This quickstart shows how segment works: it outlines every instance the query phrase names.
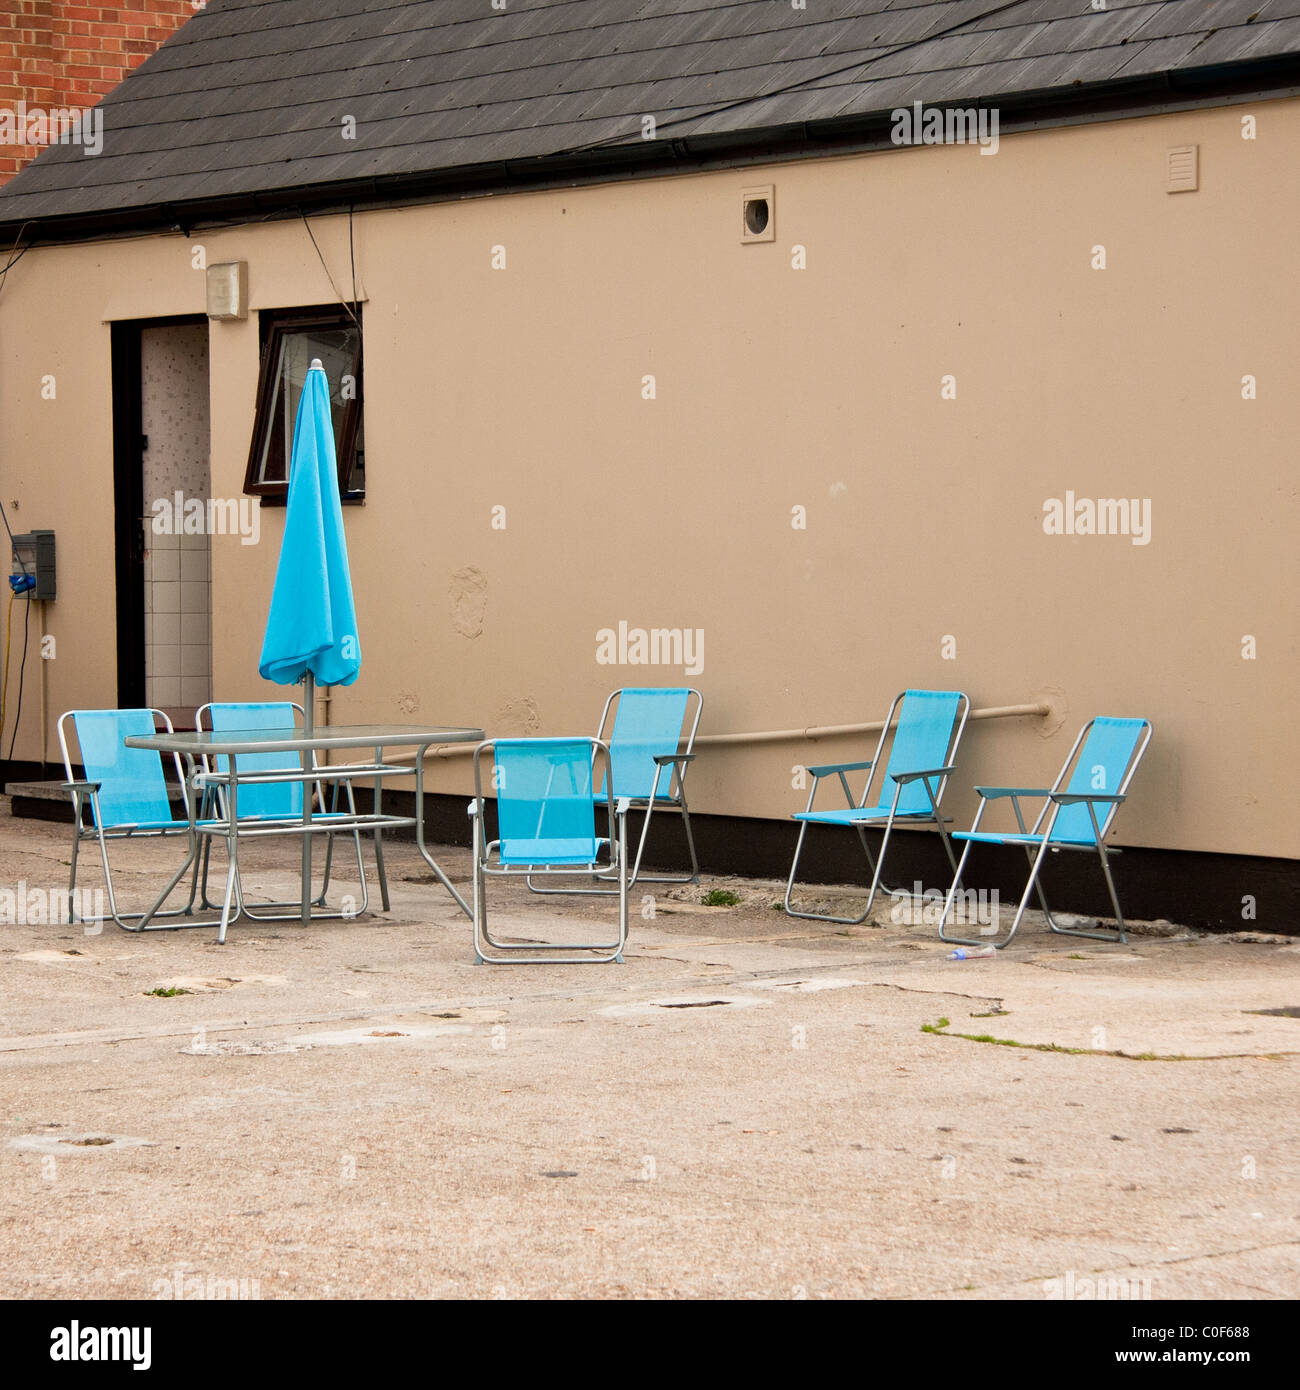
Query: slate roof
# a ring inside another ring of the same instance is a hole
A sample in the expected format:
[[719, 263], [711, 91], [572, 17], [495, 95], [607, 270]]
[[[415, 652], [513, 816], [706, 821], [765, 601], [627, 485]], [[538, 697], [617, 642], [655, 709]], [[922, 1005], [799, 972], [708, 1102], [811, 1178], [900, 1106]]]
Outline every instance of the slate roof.
[[[1250, 67], [1300, 52], [1300, 0], [1108, 0], [1104, 11], [1083, 0], [812, 0], [800, 11], [788, 0], [507, 0], [504, 12], [484, 0], [210, 0], [201, 10], [104, 101], [105, 146], [93, 159], [74, 146], [53, 146], [0, 193], [0, 229], [31, 220], [116, 216], [162, 205], [211, 209], [234, 198], [263, 198], [369, 181], [374, 190], [409, 177], [479, 169], [485, 178], [544, 164], [697, 149], [743, 133], [833, 124], [912, 103], [991, 101], [1053, 91], [1102, 89], [1144, 78]], [[657, 140], [642, 139], [642, 119], [657, 122]], [[343, 139], [344, 117], [356, 117], [356, 139]]]

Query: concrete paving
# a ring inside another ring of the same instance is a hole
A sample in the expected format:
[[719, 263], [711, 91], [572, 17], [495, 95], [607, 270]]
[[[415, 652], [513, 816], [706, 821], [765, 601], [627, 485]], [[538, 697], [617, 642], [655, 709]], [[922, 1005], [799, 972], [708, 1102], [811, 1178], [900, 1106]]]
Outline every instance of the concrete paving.
[[[221, 948], [212, 929], [134, 935], [31, 920], [0, 925], [0, 1297], [523, 1297], [1294, 1298], [1300, 1290], [1299, 1017], [1256, 1012], [1300, 1005], [1300, 943], [1203, 937], [1162, 925], [1119, 946], [1051, 936], [1036, 917], [1000, 957], [951, 962], [932, 925], [891, 922], [888, 899], [861, 928], [832, 927], [785, 916], [776, 885], [714, 881], [636, 901], [632, 938], [624, 965], [474, 966], [469, 925], [409, 845], [389, 847], [394, 910], [343, 923], [239, 925]], [[529, 940], [609, 928], [613, 901], [531, 897], [517, 885], [493, 886], [500, 934]], [[69, 829], [12, 818], [0, 808], [0, 891], [64, 885]], [[294, 848], [261, 844], [249, 854], [249, 896], [269, 900], [292, 892]], [[119, 885], [138, 904], [176, 846], [125, 846]], [[740, 906], [708, 909], [699, 897], [715, 885], [736, 890]], [[469, 855], [448, 849], [442, 862], [464, 883]]]

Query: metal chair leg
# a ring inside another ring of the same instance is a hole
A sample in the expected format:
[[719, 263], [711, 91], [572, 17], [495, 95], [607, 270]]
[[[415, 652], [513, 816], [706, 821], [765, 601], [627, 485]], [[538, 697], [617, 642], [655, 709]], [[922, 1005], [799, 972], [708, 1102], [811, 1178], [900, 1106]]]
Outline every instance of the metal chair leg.
[[855, 826], [869, 865], [872, 871], [872, 887], [865, 910], [857, 917], [843, 917], [827, 914], [820, 914], [796, 909], [792, 904], [792, 895], [796, 880], [797, 868], [810, 822], [802, 820], [784, 899], [784, 908], [788, 915], [802, 919], [850, 925], [857, 925], [866, 920], [871, 911], [876, 891], [879, 885], [880, 865], [883, 861], [883, 844], [880, 862], [872, 854], [862, 826]]
[[[676, 810], [681, 813], [691, 862], [691, 873], [687, 875], [655, 874], [641, 874], [640, 865], [649, 830], [650, 812], [648, 807], [639, 842], [637, 855], [629, 879], [629, 889], [639, 884], [682, 885], [699, 882], [699, 861], [688, 810], [684, 801], [679, 805], [667, 805], [659, 807], [660, 811]], [[616, 887], [562, 888], [538, 886], [530, 875], [524, 880], [530, 891], [539, 895], [558, 895], [563, 896], [586, 895], [615, 896], [618, 891]], [[598, 882], [613, 882], [617, 876], [611, 863], [610, 867], [593, 872], [592, 879]]]
[[699, 864], [688, 807], [683, 794], [681, 804], [681, 811], [691, 862], [692, 875], [689, 881], [698, 883], [699, 873]]
[[[641, 874], [641, 862], [649, 831], [651, 814], [655, 804], [648, 801], [637, 853], [629, 881], [629, 889], [639, 882], [678, 885], [698, 882], [699, 874], [698, 858], [688, 809], [684, 797], [679, 804], [662, 806], [661, 810], [677, 810], [681, 814], [691, 862], [691, 873], [687, 876], [664, 874]], [[618, 890], [602, 890], [610, 893]]]
[[81, 837], [81, 809], [79, 801], [74, 796], [75, 812], [75, 821], [73, 835], [73, 842], [70, 866], [69, 906], [70, 915], [72, 911], [72, 905], [75, 901], [79, 848]]
[[959, 863], [955, 866], [954, 879], [946, 898], [938, 926], [938, 933], [940, 940], [964, 944], [975, 944], [972, 942], [946, 935], [944, 928], [957, 893], [960, 889], [963, 875], [973, 842], [966, 840]]
[[1057, 925], [1049, 914], [1048, 919], [1049, 928], [1056, 933], [1117, 944], [1127, 944], [1126, 928], [1108, 861], [1107, 851], [1104, 845], [1099, 844], [1098, 847], [1102, 870], [1116, 918], [1116, 927], [1115, 931], [1089, 931]]
[[624, 960], [623, 952], [626, 945], [628, 933], [628, 912], [629, 882], [627, 866], [626, 810], [620, 810], [617, 815], [618, 828], [619, 880], [619, 938], [617, 951], [614, 957], [614, 962], [622, 964]]
[[[314, 901], [314, 905], [323, 906], [327, 897], [332, 868], [332, 861], [334, 845], [334, 834], [326, 834], [326, 851], [321, 892], [319, 898]], [[330, 814], [337, 813], [339, 784], [335, 782], [332, 788], [330, 802]], [[322, 810], [324, 809], [324, 794], [321, 786]]]
[[941, 917], [939, 935], [942, 940], [956, 944], [978, 946], [992, 946], [998, 950], [1005, 949], [1016, 935], [1031, 897], [1036, 887], [1043, 860], [1049, 847], [1049, 841], [1045, 836], [1035, 853], [1027, 847], [1027, 851], [1032, 857], [1029, 876], [1012, 924], [1006, 937], [1000, 942], [987, 937], [975, 938], [964, 938], [946, 935], [943, 928], [960, 883], [960, 871], [964, 869], [972, 842], [967, 840], [961, 861], [958, 875], [950, 891]]

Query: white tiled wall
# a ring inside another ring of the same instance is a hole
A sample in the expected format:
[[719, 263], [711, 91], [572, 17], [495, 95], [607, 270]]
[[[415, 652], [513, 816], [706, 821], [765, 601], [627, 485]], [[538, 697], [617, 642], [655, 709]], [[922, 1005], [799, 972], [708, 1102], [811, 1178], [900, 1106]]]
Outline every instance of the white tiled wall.
[[207, 535], [151, 535], [145, 562], [145, 602], [147, 685], [146, 697], [150, 705], [166, 708], [198, 706], [211, 698], [210, 611], [210, 544]]
[[[154, 499], [172, 499], [178, 490], [187, 498], [207, 499], [210, 490], [207, 326], [153, 327], [142, 332], [142, 428], [150, 443], [143, 460], [145, 516], [151, 518]], [[205, 534], [155, 534], [146, 522], [145, 595], [146, 699], [150, 705], [169, 709], [197, 707], [211, 699], [210, 613], [211, 609], [210, 538]]]

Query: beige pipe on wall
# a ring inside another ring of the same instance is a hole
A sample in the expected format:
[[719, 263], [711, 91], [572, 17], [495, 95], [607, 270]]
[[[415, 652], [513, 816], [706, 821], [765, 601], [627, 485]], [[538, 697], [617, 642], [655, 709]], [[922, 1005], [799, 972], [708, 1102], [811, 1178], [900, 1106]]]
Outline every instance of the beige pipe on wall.
[[[806, 728], [698, 735], [694, 746], [747, 745], [819, 739], [881, 732], [885, 725], [884, 719], [869, 722], [829, 726], [811, 726]], [[969, 718], [979, 720], [1033, 716], [1046, 717], [1054, 714], [1054, 707], [1045, 701], [974, 709]], [[462, 756], [473, 753], [473, 744], [431, 745], [425, 752], [425, 758]], [[396, 763], [414, 762], [414, 755], [401, 755], [391, 760]]]
[[[885, 726], [884, 719], [870, 722], [830, 726], [812, 726], [807, 728], [752, 732], [699, 735], [695, 741], [696, 745], [741, 745], [782, 742], [804, 739], [814, 741], [818, 739], [880, 732]], [[1046, 716], [1052, 712], [1052, 707], [1045, 703], [1034, 703], [982, 708], [972, 711], [970, 718], [974, 720], [1023, 716]]]

